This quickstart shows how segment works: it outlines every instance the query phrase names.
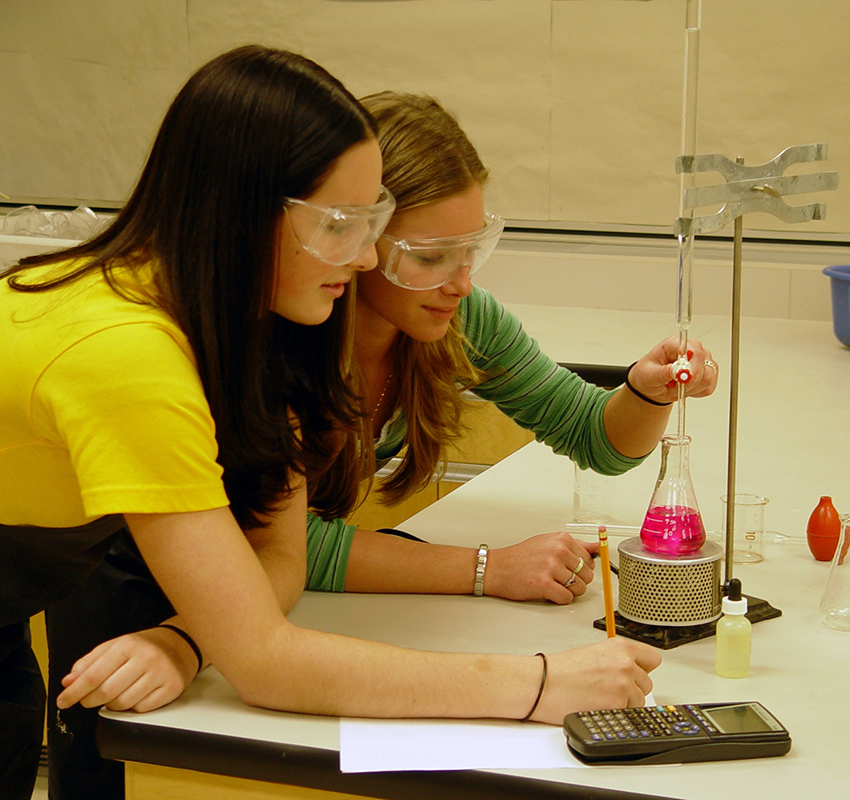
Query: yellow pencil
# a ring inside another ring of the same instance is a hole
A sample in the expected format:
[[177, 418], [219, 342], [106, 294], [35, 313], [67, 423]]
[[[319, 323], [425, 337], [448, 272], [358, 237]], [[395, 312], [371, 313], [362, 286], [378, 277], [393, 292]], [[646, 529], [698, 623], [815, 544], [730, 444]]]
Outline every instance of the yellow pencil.
[[608, 638], [613, 638], [616, 634], [612, 590], [610, 560], [607, 535], [607, 528], [601, 524], [598, 529], [599, 537], [599, 550], [600, 560], [602, 567], [602, 576], [606, 623], [606, 629]]

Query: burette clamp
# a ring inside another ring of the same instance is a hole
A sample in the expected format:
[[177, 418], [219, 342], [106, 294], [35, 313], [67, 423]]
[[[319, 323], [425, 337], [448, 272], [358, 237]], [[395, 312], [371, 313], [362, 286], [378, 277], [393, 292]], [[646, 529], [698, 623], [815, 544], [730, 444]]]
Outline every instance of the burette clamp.
[[[817, 143], [787, 148], [770, 161], [759, 165], [744, 166], [720, 154], [682, 155], [677, 158], [676, 169], [680, 175], [711, 172], [719, 173], [726, 182], [721, 184], [686, 188], [681, 199], [683, 211], [691, 212], [676, 219], [674, 231], [679, 236], [693, 236], [713, 233], [723, 228], [734, 220], [749, 212], [765, 212], [791, 224], [823, 219], [826, 207], [824, 203], [813, 203], [797, 206], [790, 206], [784, 202], [784, 196], [837, 190], [839, 174], [832, 172], [784, 175], [785, 170], [792, 165], [823, 161], [827, 159], [827, 144]], [[692, 215], [696, 208], [719, 205], [723, 206], [718, 212], [701, 216]]]

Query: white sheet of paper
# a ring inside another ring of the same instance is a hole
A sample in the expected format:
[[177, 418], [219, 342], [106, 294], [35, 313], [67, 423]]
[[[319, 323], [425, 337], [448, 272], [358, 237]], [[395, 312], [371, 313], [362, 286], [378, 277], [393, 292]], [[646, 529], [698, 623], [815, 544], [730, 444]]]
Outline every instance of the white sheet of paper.
[[[562, 727], [558, 726], [489, 720], [379, 720], [342, 718], [340, 722], [340, 769], [345, 773], [389, 771], [487, 769], [537, 769], [586, 767], [568, 751]], [[656, 705], [651, 693], [646, 699], [646, 705]]]
[[402, 771], [411, 770], [452, 770], [498, 768], [550, 768], [583, 766], [569, 753], [561, 727], [502, 721], [415, 720], [381, 720], [341, 719], [340, 724], [340, 767], [342, 772]]

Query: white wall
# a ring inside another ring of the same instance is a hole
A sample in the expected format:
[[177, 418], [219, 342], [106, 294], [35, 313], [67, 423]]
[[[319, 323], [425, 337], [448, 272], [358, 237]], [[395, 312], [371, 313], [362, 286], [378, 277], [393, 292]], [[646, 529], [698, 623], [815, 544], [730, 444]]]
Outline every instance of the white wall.
[[[474, 280], [506, 303], [556, 306], [670, 312], [671, 331], [676, 331], [677, 285], [678, 265], [676, 243], [648, 243], [632, 239], [607, 240], [596, 237], [557, 237], [557, 243], [537, 243], [506, 238]], [[847, 248], [744, 242], [743, 253], [741, 314], [752, 317], [827, 321], [832, 319], [830, 281], [821, 271], [825, 266], [849, 262]], [[692, 266], [693, 316], [731, 314], [732, 270], [732, 243], [697, 242]]]

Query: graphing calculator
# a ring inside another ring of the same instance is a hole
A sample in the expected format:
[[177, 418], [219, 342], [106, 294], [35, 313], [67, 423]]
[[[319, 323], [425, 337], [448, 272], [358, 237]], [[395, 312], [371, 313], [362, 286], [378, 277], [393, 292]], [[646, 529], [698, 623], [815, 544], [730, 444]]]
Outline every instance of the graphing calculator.
[[791, 748], [791, 739], [787, 730], [764, 706], [756, 702], [673, 705], [570, 713], [565, 717], [564, 726], [568, 747], [583, 762], [596, 764], [654, 764], [753, 758], [785, 755]]

